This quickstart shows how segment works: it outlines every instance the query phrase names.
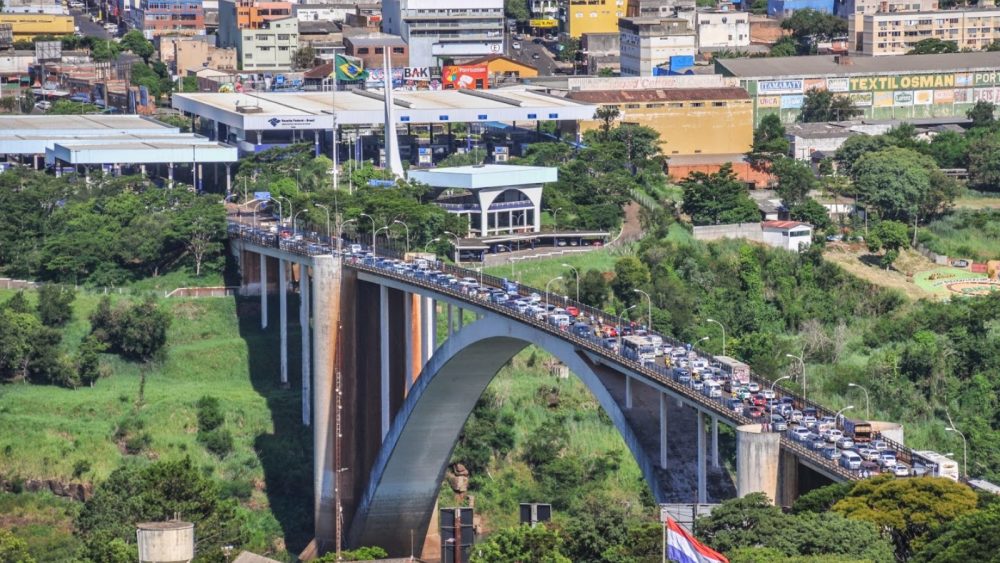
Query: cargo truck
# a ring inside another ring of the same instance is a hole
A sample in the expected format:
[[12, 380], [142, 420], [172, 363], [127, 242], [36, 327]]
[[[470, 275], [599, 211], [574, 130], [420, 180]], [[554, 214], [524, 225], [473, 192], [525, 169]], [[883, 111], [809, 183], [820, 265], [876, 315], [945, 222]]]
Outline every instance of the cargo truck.
[[855, 443], [869, 443], [873, 438], [873, 432], [872, 425], [867, 421], [856, 420], [845, 418], [843, 421], [843, 429], [845, 434], [852, 435]]

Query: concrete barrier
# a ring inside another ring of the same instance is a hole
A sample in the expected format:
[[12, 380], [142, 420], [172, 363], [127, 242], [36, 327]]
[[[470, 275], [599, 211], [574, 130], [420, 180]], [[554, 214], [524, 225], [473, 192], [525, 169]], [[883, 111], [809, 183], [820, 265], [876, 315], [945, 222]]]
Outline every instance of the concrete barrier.
[[777, 497], [778, 489], [780, 441], [781, 433], [762, 431], [762, 424], [750, 424], [736, 427], [737, 443], [737, 496], [742, 497], [755, 492], [764, 492], [773, 503]]
[[758, 242], [763, 242], [763, 231], [759, 222], [753, 223], [742, 223], [718, 225], [695, 226], [693, 229], [693, 235], [696, 240], [703, 241], [711, 241], [729, 238], [736, 239], [745, 239]]

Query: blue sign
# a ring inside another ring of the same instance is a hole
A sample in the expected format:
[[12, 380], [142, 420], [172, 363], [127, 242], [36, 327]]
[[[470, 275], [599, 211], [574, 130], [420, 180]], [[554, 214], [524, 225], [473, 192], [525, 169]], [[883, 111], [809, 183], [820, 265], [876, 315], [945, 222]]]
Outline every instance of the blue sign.
[[372, 187], [394, 187], [397, 183], [393, 180], [389, 180], [369, 179], [368, 185]]
[[254, 192], [254, 200], [262, 201], [266, 201], [271, 199], [270, 192]]

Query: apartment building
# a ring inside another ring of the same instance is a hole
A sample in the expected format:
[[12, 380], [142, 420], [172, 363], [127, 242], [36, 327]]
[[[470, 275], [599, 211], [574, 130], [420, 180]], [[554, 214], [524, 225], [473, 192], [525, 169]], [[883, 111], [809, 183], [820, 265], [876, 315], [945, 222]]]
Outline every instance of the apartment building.
[[144, 36], [150, 40], [163, 35], [205, 35], [204, 9], [202, 0], [141, 0], [138, 6], [130, 12], [134, 27], [142, 31]]
[[606, 33], [618, 31], [618, 20], [626, 15], [626, 0], [569, 0], [566, 10], [566, 31], [571, 37], [579, 38], [585, 33]]
[[670, 17], [674, 15], [675, 10], [693, 10], [696, 6], [695, 0], [627, 0], [626, 7], [626, 17]]
[[189, 71], [193, 72], [205, 68], [233, 71], [237, 70], [238, 64], [237, 52], [235, 48], [221, 48], [208, 41], [209, 37], [169, 37], [161, 36], [159, 43], [160, 59], [171, 67], [174, 73], [183, 76], [187, 76]]
[[74, 34], [74, 21], [72, 16], [41, 14], [0, 13], [0, 24], [5, 24], [11, 27], [13, 41], [24, 40], [32, 40], [35, 36], [44, 35], [51, 35], [55, 36], [70, 35]]
[[384, 0], [382, 8], [382, 32], [398, 35], [409, 45], [409, 57], [411, 66], [440, 66], [443, 59], [454, 59], [458, 61], [504, 52], [504, 28], [505, 24], [503, 0]]
[[383, 55], [387, 48], [390, 55], [390, 64], [392, 68], [400, 68], [410, 66], [408, 46], [399, 36], [377, 32], [372, 33], [348, 34], [343, 37], [344, 51], [347, 55], [361, 60], [365, 68], [383, 68]]
[[1000, 37], [1000, 8], [975, 9], [869, 14], [863, 17], [861, 45], [861, 52], [866, 55], [879, 56], [907, 54], [918, 41], [931, 38], [955, 42], [960, 50], [979, 51]]
[[69, 15], [69, 11], [65, 2], [58, 0], [6, 0], [0, 9], [3, 13], [63, 15]]
[[268, 22], [292, 16], [292, 3], [282, 1], [228, 0], [220, 0], [219, 5], [219, 45], [223, 47], [234, 46], [239, 39], [241, 30], [248, 29], [261, 29]]
[[621, 18], [618, 23], [621, 40], [621, 76], [653, 76], [656, 68], [669, 63], [672, 57], [693, 57], [697, 52], [697, 36], [687, 20], [680, 18], [638, 17], [640, 18]]
[[853, 51], [861, 51], [863, 23], [864, 15], [880, 13], [923, 12], [937, 11], [939, 7], [938, 0], [845, 0], [838, 9], [838, 15], [848, 20], [848, 37], [850, 42], [849, 49]]
[[293, 16], [266, 22], [259, 29], [242, 29], [236, 48], [241, 70], [248, 71], [260, 71], [267, 70], [286, 71], [292, 68], [292, 58], [294, 53], [298, 48], [298, 19]]

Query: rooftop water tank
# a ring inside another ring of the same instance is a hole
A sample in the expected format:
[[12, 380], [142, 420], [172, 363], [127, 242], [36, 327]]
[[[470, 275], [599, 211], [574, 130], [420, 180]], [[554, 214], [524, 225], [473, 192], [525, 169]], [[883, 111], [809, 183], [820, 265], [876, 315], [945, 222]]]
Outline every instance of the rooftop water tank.
[[194, 557], [194, 523], [173, 520], [164, 522], [153, 522], [137, 524], [137, 539], [140, 563], [189, 563]]

